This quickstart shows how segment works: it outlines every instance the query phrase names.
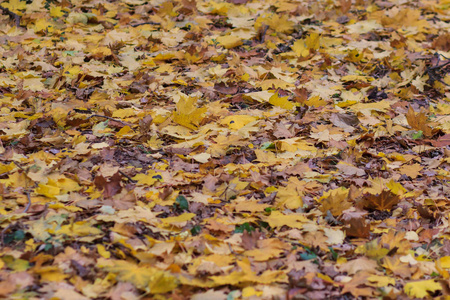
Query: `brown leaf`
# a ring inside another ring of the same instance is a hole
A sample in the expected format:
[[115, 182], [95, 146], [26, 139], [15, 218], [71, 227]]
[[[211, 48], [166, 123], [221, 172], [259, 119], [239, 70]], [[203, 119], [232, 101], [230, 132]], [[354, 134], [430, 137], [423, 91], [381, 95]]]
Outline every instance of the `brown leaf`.
[[150, 131], [150, 127], [152, 123], [153, 119], [151, 115], [148, 115], [139, 121], [139, 130], [141, 134], [146, 134]]
[[414, 129], [418, 131], [422, 131], [424, 136], [428, 138], [432, 137], [433, 134], [432, 129], [428, 124], [429, 123], [427, 119], [427, 117], [424, 111], [422, 110], [417, 114], [415, 114], [414, 110], [411, 105], [406, 115], [406, 116], [408, 124]]
[[357, 126], [360, 122], [357, 116], [353, 114], [346, 114], [336, 113], [331, 115], [330, 120], [334, 125], [340, 127], [344, 129], [351, 128], [349, 129], [354, 130], [353, 126]]
[[356, 298], [363, 297], [361, 298], [369, 297], [373, 296], [374, 290], [364, 285], [369, 283], [367, 278], [371, 275], [368, 273], [363, 272], [363, 274], [359, 273], [358, 276], [354, 276], [350, 281], [345, 283], [342, 292], [342, 294], [349, 293], [355, 297]]
[[118, 173], [115, 173], [114, 175], [107, 179], [101, 175], [95, 177], [94, 182], [97, 188], [102, 189], [103, 189], [103, 194], [105, 198], [109, 198], [117, 194], [122, 190], [121, 183], [122, 175]]
[[390, 210], [394, 205], [398, 204], [400, 200], [399, 196], [392, 193], [392, 192], [388, 190], [384, 190], [379, 194], [374, 195], [372, 194], [366, 194], [364, 200], [363, 199], [364, 207], [366, 208], [380, 210]]
[[214, 89], [219, 92], [224, 94], [233, 95], [237, 93], [238, 91], [238, 86], [234, 85], [235, 86], [228, 86], [224, 83], [220, 82], [222, 83], [217, 83], [214, 85]]
[[255, 231], [249, 232], [246, 230], [245, 229], [241, 238], [242, 242], [242, 247], [246, 250], [250, 250], [256, 247], [258, 241], [261, 234], [259, 231]]
[[293, 135], [284, 125], [280, 123], [276, 123], [274, 127], [274, 130], [273, 135], [277, 138], [289, 138], [293, 137]]
[[432, 48], [435, 49], [441, 50], [446, 52], [450, 50], [450, 34], [448, 33], [441, 35], [434, 39], [432, 44]]
[[432, 141], [432, 144], [436, 147], [445, 147], [449, 145], [450, 145], [450, 134], [445, 134], [437, 139], [436, 141]]
[[133, 296], [137, 298], [138, 297], [136, 289], [133, 284], [132, 284], [128, 282], [120, 282], [108, 292], [107, 297], [109, 297], [113, 300], [120, 300], [126, 298], [131, 299], [129, 298]]
[[370, 259], [366, 257], [361, 257], [356, 259], [346, 262], [339, 266], [339, 271], [344, 272], [351, 276], [356, 274], [357, 273], [362, 271], [365, 272], [370, 272], [376, 269], [377, 267], [377, 262], [374, 260]]
[[348, 200], [348, 191], [340, 189], [336, 189], [328, 192], [327, 195], [324, 194], [321, 204], [320, 210], [321, 210], [325, 216], [329, 210], [333, 216], [336, 217], [341, 215], [343, 211], [351, 207], [352, 205]]
[[346, 235], [348, 236], [360, 238], [365, 238], [369, 237], [370, 233], [370, 225], [366, 223], [364, 218], [355, 218], [345, 222], [350, 226], [346, 228], [345, 229]]
[[394, 275], [399, 276], [405, 279], [410, 278], [412, 274], [416, 271], [417, 267], [415, 266], [410, 266], [409, 264], [401, 262], [400, 257], [400, 255], [394, 255], [396, 256], [392, 257], [387, 256], [383, 258], [383, 262], [382, 266], [393, 273]]
[[285, 173], [289, 175], [301, 175], [305, 173], [306, 172], [310, 172], [311, 170], [311, 169], [308, 164], [303, 162], [300, 162], [295, 165], [285, 170]]

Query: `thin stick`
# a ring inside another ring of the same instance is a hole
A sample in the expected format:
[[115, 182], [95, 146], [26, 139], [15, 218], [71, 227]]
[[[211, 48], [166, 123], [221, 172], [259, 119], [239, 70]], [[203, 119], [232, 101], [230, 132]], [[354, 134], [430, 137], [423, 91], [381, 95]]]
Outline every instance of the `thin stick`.
[[134, 183], [138, 182], [137, 181], [133, 179], [128, 175], [123, 172], [124, 171], [119, 170], [119, 173], [123, 176], [127, 178], [130, 182]]
[[435, 67], [431, 67], [428, 69], [433, 70], [438, 69], [450, 64], [450, 60], [447, 61], [443, 63], [444, 64], [433, 66]]
[[27, 213], [27, 212], [31, 206], [32, 202], [31, 201], [30, 191], [29, 190], [25, 190], [25, 192], [27, 196], [28, 202], [23, 212], [23, 213]]
[[88, 117], [88, 120], [94, 117], [104, 118], [110, 120], [121, 123], [122, 124], [126, 126], [134, 126], [133, 124], [122, 121], [111, 117], [97, 114], [93, 114]]
[[143, 25], [149, 24], [150, 25], [161, 25], [161, 23], [149, 21], [150, 22], [144, 22], [136, 24], [130, 25], [133, 27], [137, 27]]
[[20, 27], [20, 25], [21, 17], [7, 8], [0, 6], [0, 10], [2, 11], [2, 14], [7, 15], [12, 19], [14, 20], [16, 27]]
[[427, 73], [430, 77], [436, 81], [437, 81], [447, 86], [450, 86], [450, 85], [446, 83], [440, 79], [435, 76], [435, 74], [430, 70], [432, 69], [427, 68]]

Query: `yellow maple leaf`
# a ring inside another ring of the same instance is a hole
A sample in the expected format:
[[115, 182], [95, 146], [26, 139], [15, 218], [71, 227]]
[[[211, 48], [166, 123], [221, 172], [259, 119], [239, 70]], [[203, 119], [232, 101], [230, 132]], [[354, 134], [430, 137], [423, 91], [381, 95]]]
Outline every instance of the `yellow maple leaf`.
[[237, 47], [243, 44], [243, 42], [241, 38], [240, 38], [236, 36], [229, 35], [225, 36], [221, 36], [216, 38], [217, 43], [227, 49], [231, 49], [232, 48]]
[[133, 177], [132, 179], [137, 181], [137, 184], [140, 185], [146, 185], [150, 186], [152, 185], [159, 180], [162, 180], [162, 177], [160, 173], [156, 173], [150, 170], [148, 174], [144, 174], [140, 173]]
[[178, 281], [176, 278], [168, 273], [152, 267], [148, 265], [139, 265], [126, 261], [117, 261], [109, 262], [104, 268], [108, 271], [117, 274], [117, 278], [122, 281], [130, 282], [138, 288], [145, 290], [150, 293], [164, 293], [172, 290], [177, 287]]
[[50, 198], [56, 198], [54, 197], [61, 194], [61, 190], [57, 185], [57, 184], [54, 180], [50, 180], [50, 178], [47, 184], [39, 184], [35, 191], [36, 193], [44, 196]]
[[389, 188], [389, 189], [393, 194], [401, 196], [405, 194], [407, 191], [402, 185], [401, 183], [397, 182], [392, 179], [387, 183], [386, 182], [386, 187]]
[[310, 53], [310, 52], [306, 44], [305, 40], [300, 39], [300, 40], [295, 41], [293, 45], [291, 47], [295, 54], [300, 57], [307, 57]]
[[293, 102], [288, 101], [288, 96], [283, 97], [279, 97], [278, 93], [276, 91], [269, 99], [269, 103], [275, 106], [281, 107], [281, 108], [289, 110], [293, 109], [295, 106]]
[[376, 275], [372, 275], [367, 278], [370, 283], [371, 281], [371, 285], [373, 285], [377, 287], [384, 287], [390, 285], [395, 285], [395, 279], [391, 277], [385, 276]]
[[265, 20], [271, 29], [272, 29], [276, 32], [283, 33], [287, 33], [291, 32], [294, 28], [294, 22], [288, 20], [289, 17], [288, 14], [283, 14], [282, 13], [281, 18], [279, 14], [275, 14]]
[[299, 181], [297, 178], [290, 178], [288, 184], [284, 187], [280, 187], [276, 196], [276, 203], [289, 209], [295, 210], [303, 206], [303, 199], [302, 201], [303, 194], [300, 188]]
[[98, 228], [92, 227], [92, 225], [88, 223], [83, 221], [82, 221], [77, 222], [72, 224], [64, 225], [58, 230], [54, 232], [57, 234], [64, 234], [71, 237], [76, 236], [76, 237], [92, 235], [98, 235], [104, 232]]
[[101, 244], [97, 244], [97, 251], [102, 257], [106, 258], [110, 258], [111, 254], [110, 252], [106, 250], [105, 246]]
[[300, 214], [294, 214], [286, 215], [282, 213], [279, 211], [272, 211], [270, 215], [262, 217], [265, 222], [269, 223], [269, 225], [273, 228], [278, 228], [283, 226], [287, 226], [293, 228], [301, 229], [303, 224], [303, 223], [307, 221], [306, 217]]
[[351, 207], [351, 203], [348, 200], [349, 190], [344, 188], [337, 188], [339, 189], [330, 190], [324, 193], [322, 197], [317, 201], [322, 204], [320, 210], [326, 215], [328, 210], [333, 216], [337, 216], [341, 215], [343, 211]]
[[442, 288], [441, 284], [432, 279], [420, 281], [413, 282], [409, 282], [405, 284], [404, 289], [405, 293], [409, 296], [413, 298], [424, 298], [430, 296], [428, 292], [435, 292], [441, 290]]
[[373, 240], [363, 245], [360, 245], [355, 251], [355, 253], [361, 254], [361, 253], [366, 255], [367, 257], [372, 258], [377, 260], [381, 260], [382, 258], [386, 256], [389, 251], [389, 249], [383, 248], [381, 244], [380, 244], [378, 240]]
[[320, 35], [317, 33], [311, 33], [305, 40], [306, 45], [308, 49], [315, 50], [319, 49], [320, 45]]
[[210, 278], [214, 283], [216, 285], [222, 285], [237, 284], [241, 282], [251, 282], [263, 284], [269, 284], [275, 282], [283, 282], [286, 278], [285, 272], [280, 271], [276, 271], [268, 270], [258, 275], [252, 271], [248, 258], [245, 258], [241, 261], [237, 261], [238, 266], [243, 270], [241, 271], [236, 271], [224, 276], [211, 276]]
[[37, 20], [34, 27], [34, 31], [35, 33], [43, 31], [44, 32], [48, 31], [49, 32], [53, 32], [53, 25], [47, 20], [43, 18]]
[[44, 267], [37, 268], [36, 267], [35, 272], [41, 276], [41, 280], [45, 282], [45, 281], [56, 282], [60, 282], [64, 280], [65, 278], [69, 276], [68, 274], [64, 274], [57, 266], [46, 266]]
[[445, 257], [441, 257], [439, 260], [442, 268], [449, 269], [450, 269], [450, 256], [443, 256]]
[[207, 111], [207, 107], [197, 108], [195, 104], [196, 98], [192, 97], [182, 96], [178, 102], [176, 106], [176, 111], [174, 111], [173, 116], [174, 121], [178, 124], [193, 130], [196, 130], [203, 119], [203, 114]]
[[22, 14], [18, 11], [26, 9], [27, 5], [25, 1], [15, 0], [11, 0], [9, 1], [0, 5], [5, 8], [6, 8], [15, 13], [20, 15]]
[[236, 131], [240, 129], [249, 123], [250, 123], [257, 120], [257, 117], [246, 115], [231, 115], [233, 116], [228, 116], [222, 119], [220, 122], [222, 125], [226, 125], [231, 129]]
[[[119, 109], [113, 112], [113, 113], [112, 117], [115, 118], [121, 118], [121, 119], [130, 117], [135, 116], [136, 116], [136, 111], [132, 108], [126, 108], [124, 109]], [[110, 49], [105, 47], [101, 47], [96, 49], [95, 50], [94, 48], [93, 53], [102, 53], [102, 55], [108, 55], [108, 52], [104, 52], [104, 51], [105, 50], [100, 48], [104, 48], [110, 51]]]
[[50, 9], [50, 16], [54, 18], [59, 18], [63, 16], [64, 16], [64, 12], [62, 7], [60, 6], [52, 6]]
[[179, 227], [183, 227], [186, 223], [188, 221], [192, 219], [195, 215], [194, 213], [185, 213], [176, 217], [170, 217], [162, 219], [161, 220], [165, 226], [170, 226], [168, 225]]
[[328, 102], [324, 100], [319, 96], [313, 96], [304, 102], [307, 106], [309, 106], [318, 107], [327, 105]]

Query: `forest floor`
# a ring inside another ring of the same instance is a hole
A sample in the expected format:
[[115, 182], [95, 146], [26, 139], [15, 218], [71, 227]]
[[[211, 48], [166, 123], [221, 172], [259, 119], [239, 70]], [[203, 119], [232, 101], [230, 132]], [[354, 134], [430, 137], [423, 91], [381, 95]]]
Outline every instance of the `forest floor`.
[[450, 1], [360, 1], [230, 0], [226, 1], [166, 0], [83, 1], [75, 0], [2, 1], [0, 24], [0, 297], [11, 299], [193, 299], [197, 300], [270, 299], [335, 299], [370, 298], [399, 299], [450, 296], [450, 188]]

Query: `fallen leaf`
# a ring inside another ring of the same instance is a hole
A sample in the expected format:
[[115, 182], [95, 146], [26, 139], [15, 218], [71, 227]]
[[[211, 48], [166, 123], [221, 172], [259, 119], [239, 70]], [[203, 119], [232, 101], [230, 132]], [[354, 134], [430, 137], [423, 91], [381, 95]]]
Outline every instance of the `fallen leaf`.
[[404, 289], [405, 292], [408, 296], [416, 298], [422, 298], [429, 297], [429, 292], [434, 293], [434, 292], [442, 290], [442, 285], [434, 280], [433, 279], [429, 279], [429, 280], [418, 281], [414, 282], [409, 282], [405, 284]]
[[399, 203], [400, 199], [398, 196], [387, 190], [383, 190], [380, 194], [372, 195], [374, 194], [369, 194], [365, 195], [364, 200], [364, 206], [371, 209], [384, 210], [390, 210], [391, 208]]

